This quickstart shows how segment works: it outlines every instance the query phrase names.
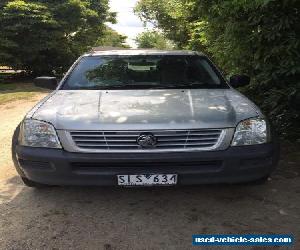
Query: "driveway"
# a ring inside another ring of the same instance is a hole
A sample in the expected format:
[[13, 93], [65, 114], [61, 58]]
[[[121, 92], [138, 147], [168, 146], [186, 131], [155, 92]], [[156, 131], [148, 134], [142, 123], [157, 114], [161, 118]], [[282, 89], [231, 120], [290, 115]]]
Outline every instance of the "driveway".
[[[25, 187], [22, 183], [14, 170], [10, 155], [11, 137], [14, 129], [27, 111], [43, 94], [35, 96], [33, 100], [26, 100], [0, 105], [0, 245], [0, 249], [105, 249], [198, 249], [191, 246], [192, 234], [233, 233], [293, 233], [298, 243], [293, 249], [300, 249], [300, 179], [299, 175], [300, 163], [299, 149], [287, 144], [283, 148], [283, 156], [279, 168], [265, 185], [210, 185], [189, 187], [128, 189], [91, 187], [59, 187], [37, 190]], [[248, 249], [264, 249], [252, 247]]]

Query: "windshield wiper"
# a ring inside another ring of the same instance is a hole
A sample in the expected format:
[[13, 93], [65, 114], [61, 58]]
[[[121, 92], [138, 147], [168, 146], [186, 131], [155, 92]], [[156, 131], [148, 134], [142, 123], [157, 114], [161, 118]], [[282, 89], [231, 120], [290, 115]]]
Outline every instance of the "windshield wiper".
[[131, 84], [123, 83], [125, 84], [104, 85], [84, 86], [71, 88], [74, 90], [103, 90], [124, 89], [174, 89], [187, 89], [191, 88], [192, 89], [212, 89], [225, 88], [221, 85], [204, 83], [183, 83], [176, 85], [178, 84], [161, 84], [153, 85], [155, 84], [150, 85], [146, 84], [145, 85], [139, 84]]
[[167, 88], [174, 89], [190, 89], [188, 88], [194, 89], [192, 88], [201, 89], [214, 89], [221, 88], [224, 86], [216, 84], [202, 83], [198, 82], [196, 83], [190, 83], [172, 84], [162, 84], [158, 86], [154, 86], [151, 88], [156, 89], [169, 89]]
[[127, 86], [125, 85], [96, 85], [94, 86], [90, 86], [74, 87], [71, 89], [76, 90], [95, 90], [112, 89], [117, 89], [124, 88]]

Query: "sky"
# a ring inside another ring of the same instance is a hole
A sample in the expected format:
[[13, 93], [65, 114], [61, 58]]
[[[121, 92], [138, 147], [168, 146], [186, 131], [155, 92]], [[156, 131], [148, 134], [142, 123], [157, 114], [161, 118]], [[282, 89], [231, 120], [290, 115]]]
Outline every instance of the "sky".
[[135, 48], [136, 46], [134, 40], [137, 34], [142, 33], [145, 29], [143, 23], [136, 15], [134, 15], [133, 9], [138, 0], [110, 0], [110, 5], [111, 11], [117, 12], [117, 24], [110, 24], [108, 25], [119, 33], [128, 37], [127, 42], [131, 47]]

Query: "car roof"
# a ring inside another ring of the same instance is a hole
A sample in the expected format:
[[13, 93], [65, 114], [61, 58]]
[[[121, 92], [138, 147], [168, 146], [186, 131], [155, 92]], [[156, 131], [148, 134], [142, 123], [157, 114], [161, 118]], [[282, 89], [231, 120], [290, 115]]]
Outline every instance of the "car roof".
[[102, 50], [97, 50], [95, 49], [89, 53], [88, 53], [83, 56], [91, 56], [110, 55], [124, 55], [124, 56], [128, 55], [132, 56], [139, 55], [204, 55], [204, 54], [199, 52], [186, 50], [165, 50], [145, 49], [122, 49]]

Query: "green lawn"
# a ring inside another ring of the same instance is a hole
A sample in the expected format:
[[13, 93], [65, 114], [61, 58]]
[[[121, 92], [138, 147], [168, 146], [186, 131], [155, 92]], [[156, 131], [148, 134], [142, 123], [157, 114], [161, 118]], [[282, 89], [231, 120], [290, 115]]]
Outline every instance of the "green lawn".
[[32, 82], [11, 82], [13, 83], [0, 82], [0, 105], [2, 105], [13, 101], [20, 100], [27, 100], [31, 99], [38, 94], [43, 93], [47, 93], [48, 91], [44, 89], [35, 87]]

